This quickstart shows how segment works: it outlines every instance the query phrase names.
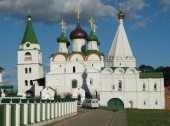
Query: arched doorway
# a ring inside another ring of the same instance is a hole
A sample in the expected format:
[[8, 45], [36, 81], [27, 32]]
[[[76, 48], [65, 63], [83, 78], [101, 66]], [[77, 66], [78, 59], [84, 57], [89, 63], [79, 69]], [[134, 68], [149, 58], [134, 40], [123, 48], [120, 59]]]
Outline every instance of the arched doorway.
[[124, 109], [124, 105], [123, 101], [117, 98], [113, 98], [109, 100], [107, 104], [107, 107], [111, 109], [120, 109], [118, 110], [123, 109]]

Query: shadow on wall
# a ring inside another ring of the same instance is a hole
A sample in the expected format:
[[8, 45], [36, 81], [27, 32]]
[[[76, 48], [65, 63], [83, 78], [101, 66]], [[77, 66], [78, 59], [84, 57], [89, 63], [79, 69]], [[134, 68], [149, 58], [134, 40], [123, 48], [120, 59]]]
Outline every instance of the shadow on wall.
[[82, 75], [83, 82], [82, 89], [86, 90], [85, 91], [85, 97], [88, 98], [92, 98], [92, 96], [90, 92], [89, 88], [87, 84], [87, 77], [88, 75], [86, 71], [88, 70], [86, 69], [85, 69]]

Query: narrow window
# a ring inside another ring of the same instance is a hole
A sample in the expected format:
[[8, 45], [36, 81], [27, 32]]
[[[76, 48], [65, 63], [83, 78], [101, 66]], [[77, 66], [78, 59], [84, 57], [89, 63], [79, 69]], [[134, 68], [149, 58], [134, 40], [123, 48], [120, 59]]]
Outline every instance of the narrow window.
[[90, 78], [90, 85], [93, 85], [93, 80], [94, 79]]
[[146, 101], [144, 99], [143, 105], [145, 106], [146, 105]]
[[77, 72], [76, 71], [75, 65], [73, 68], [73, 73]]
[[143, 84], [143, 91], [146, 91], [146, 86], [147, 85]]
[[154, 87], [154, 91], [158, 90], [157, 89], [157, 84], [155, 82]]
[[27, 68], [25, 68], [25, 73], [28, 73]]
[[115, 85], [113, 83], [112, 88], [112, 90], [115, 90]]
[[31, 79], [30, 81], [30, 85], [32, 86], [33, 85], [33, 81]]
[[122, 81], [119, 81], [118, 88], [119, 86], [118, 90], [121, 91], [122, 91]]
[[28, 86], [28, 82], [29, 81], [25, 80], [25, 86]]
[[31, 66], [29, 69], [29, 73], [31, 73]]
[[155, 104], [156, 105], [158, 105], [158, 101], [156, 99]]

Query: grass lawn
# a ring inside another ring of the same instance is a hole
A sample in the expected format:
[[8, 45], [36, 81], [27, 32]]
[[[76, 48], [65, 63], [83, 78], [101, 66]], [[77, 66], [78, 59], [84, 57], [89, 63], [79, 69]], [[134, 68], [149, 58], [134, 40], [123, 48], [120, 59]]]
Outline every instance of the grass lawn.
[[127, 118], [128, 122], [128, 126], [170, 126], [170, 110], [150, 110], [146, 109], [148, 110], [134, 109], [126, 109]]

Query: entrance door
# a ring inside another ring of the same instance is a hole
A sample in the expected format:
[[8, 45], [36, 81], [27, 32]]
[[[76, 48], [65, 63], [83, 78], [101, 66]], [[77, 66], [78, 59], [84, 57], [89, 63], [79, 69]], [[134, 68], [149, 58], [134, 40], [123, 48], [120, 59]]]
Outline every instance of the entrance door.
[[82, 95], [78, 94], [77, 99], [77, 104], [80, 105], [81, 103], [81, 96]]
[[124, 103], [122, 102], [123, 101], [117, 98], [113, 98], [109, 100], [107, 104], [107, 107], [111, 109], [116, 109], [121, 110], [119, 109], [124, 109]]

